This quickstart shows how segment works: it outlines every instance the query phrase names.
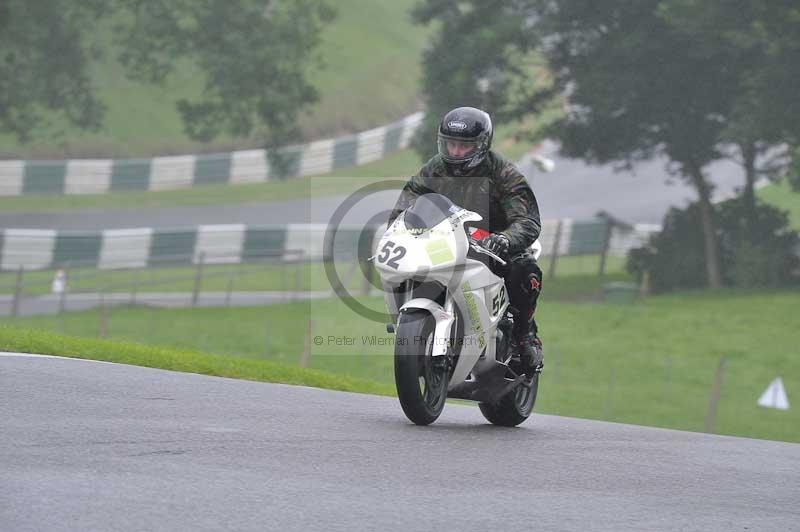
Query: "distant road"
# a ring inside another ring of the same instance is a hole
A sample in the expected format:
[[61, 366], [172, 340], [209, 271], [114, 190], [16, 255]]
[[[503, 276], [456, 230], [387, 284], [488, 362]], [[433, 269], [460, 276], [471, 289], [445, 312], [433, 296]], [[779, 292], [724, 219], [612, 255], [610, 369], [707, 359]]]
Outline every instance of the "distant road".
[[[396, 399], [172, 372], [139, 367], [55, 358], [0, 356], [0, 530], [61, 532], [220, 531], [343, 531], [519, 531], [666, 532], [797, 531], [800, 523], [800, 445], [659, 429], [535, 414], [518, 429], [488, 426], [476, 407], [449, 404], [433, 427], [415, 427], [405, 419]], [[546, 373], [540, 393], [548, 394]]]
[[[20, 299], [17, 311], [17, 316], [56, 315], [60, 310], [69, 311], [78, 311], [91, 309], [103, 306], [119, 306], [137, 304], [161, 308], [186, 308], [192, 306], [193, 293], [167, 292], [140, 292], [136, 293], [111, 293], [107, 294], [93, 293], [83, 293], [69, 294], [65, 299], [63, 305], [59, 296], [50, 294], [37, 296], [27, 296]], [[199, 293], [195, 307], [233, 307], [264, 306], [299, 301], [332, 297], [331, 291], [255, 291], [251, 292], [235, 291], [229, 295], [225, 292], [205, 292]], [[12, 315], [13, 295], [0, 295], [0, 317]]]
[[[696, 197], [693, 189], [678, 178], [670, 178], [665, 169], [666, 159], [660, 159], [637, 164], [632, 171], [615, 172], [611, 165], [589, 166], [582, 162], [554, 156], [555, 146], [546, 142], [543, 152], [557, 163], [554, 172], [546, 174], [534, 168], [532, 164], [523, 162], [520, 167], [531, 183], [539, 203], [542, 217], [546, 219], [564, 218], [591, 219], [601, 209], [616, 217], [632, 223], [661, 223], [663, 216], [670, 206], [681, 206]], [[141, 227], [174, 228], [191, 227], [204, 224], [246, 224], [327, 223], [345, 196], [338, 196], [267, 203], [248, 203], [232, 205], [166, 208], [114, 211], [83, 211], [59, 213], [0, 214], [0, 228], [40, 228], [70, 230], [90, 230]], [[371, 195], [368, 200], [360, 202], [344, 221], [348, 223], [363, 224], [376, 214], [391, 208], [398, 194], [394, 190]], [[721, 162], [709, 167], [709, 175], [717, 187], [716, 196], [728, 195], [743, 184], [742, 170], [732, 162]], [[417, 168], [408, 168], [409, 175]]]
[[[520, 167], [528, 179], [537, 197], [543, 218], [558, 218], [587, 219], [594, 217], [599, 210], [604, 210], [616, 218], [632, 223], [645, 223], [660, 224], [668, 209], [673, 206], [682, 207], [697, 199], [694, 188], [678, 177], [670, 176], [666, 169], [667, 159], [661, 158], [636, 164], [631, 171], [615, 171], [613, 165], [589, 166], [581, 161], [555, 156], [556, 147], [549, 142], [544, 145], [544, 153], [556, 162], [555, 170], [550, 174], [539, 172], [525, 157]], [[712, 200], [718, 200], [730, 197], [744, 184], [744, 176], [742, 168], [730, 161], [721, 161], [709, 166], [706, 172], [715, 188]]]

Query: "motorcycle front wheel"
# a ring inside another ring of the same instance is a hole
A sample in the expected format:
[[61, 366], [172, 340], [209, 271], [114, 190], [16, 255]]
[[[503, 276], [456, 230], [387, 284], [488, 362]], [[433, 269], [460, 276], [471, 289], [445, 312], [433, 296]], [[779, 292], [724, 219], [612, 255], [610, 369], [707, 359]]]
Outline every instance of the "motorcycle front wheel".
[[512, 427], [519, 425], [529, 417], [533, 410], [538, 390], [539, 374], [537, 373], [528, 385], [519, 385], [515, 390], [508, 394], [496, 404], [484, 403], [479, 404], [480, 410], [486, 419], [493, 424], [501, 426]]
[[401, 313], [396, 333], [395, 354], [395, 380], [398, 396], [402, 409], [409, 420], [418, 425], [427, 425], [435, 421], [443, 410], [446, 398], [449, 379], [446, 357], [432, 357], [435, 321], [432, 315], [423, 309]]

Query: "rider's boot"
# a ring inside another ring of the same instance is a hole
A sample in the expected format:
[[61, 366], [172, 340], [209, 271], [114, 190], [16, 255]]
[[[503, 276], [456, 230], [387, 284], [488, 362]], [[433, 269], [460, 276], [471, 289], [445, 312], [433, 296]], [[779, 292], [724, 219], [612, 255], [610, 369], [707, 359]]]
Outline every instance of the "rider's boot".
[[527, 324], [522, 326], [524, 332], [520, 333], [519, 329], [515, 330], [516, 339], [520, 356], [520, 371], [531, 377], [536, 373], [540, 373], [543, 368], [543, 354], [542, 343], [538, 335], [538, 326], [535, 319], [533, 309], [528, 314]]
[[520, 356], [520, 367], [523, 373], [530, 377], [537, 373], [541, 372], [543, 368], [543, 354], [542, 343], [539, 336], [532, 332], [528, 332], [517, 339]]

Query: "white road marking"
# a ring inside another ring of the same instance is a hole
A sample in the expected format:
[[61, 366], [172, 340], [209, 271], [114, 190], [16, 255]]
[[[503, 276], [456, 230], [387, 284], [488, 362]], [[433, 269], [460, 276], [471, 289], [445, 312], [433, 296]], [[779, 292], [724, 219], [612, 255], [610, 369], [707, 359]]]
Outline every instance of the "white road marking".
[[114, 363], [105, 361], [101, 361], [89, 359], [85, 359], [66, 356], [49, 355], [37, 354], [26, 353], [4, 352], [0, 352], [0, 357], [19, 357], [42, 358], [53, 358], [63, 360], [71, 360], [89, 362], [99, 363], [104, 364], [114, 364]]

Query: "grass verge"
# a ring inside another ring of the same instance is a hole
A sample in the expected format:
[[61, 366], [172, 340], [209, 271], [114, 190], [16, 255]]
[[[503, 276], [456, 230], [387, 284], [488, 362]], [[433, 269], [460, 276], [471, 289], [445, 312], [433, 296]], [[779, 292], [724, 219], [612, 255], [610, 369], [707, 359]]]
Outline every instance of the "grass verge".
[[172, 348], [114, 340], [101, 340], [90, 338], [68, 336], [46, 331], [0, 325], [0, 345], [4, 351], [64, 356], [72, 358], [88, 359], [222, 377], [307, 386], [344, 391], [385, 395], [394, 395], [393, 388], [385, 384], [267, 361], [209, 354], [185, 348]]
[[[361, 187], [378, 180], [378, 177], [351, 176], [332, 180], [328, 184], [316, 177], [301, 177], [259, 184], [225, 185], [210, 185], [187, 189], [155, 192], [119, 192], [100, 195], [27, 195], [12, 197], [0, 197], [0, 212], [27, 212], [36, 213], [95, 210], [128, 210], [202, 206], [217, 206], [225, 204], [258, 203], [274, 202], [295, 199], [306, 199], [351, 193]], [[388, 157], [402, 157], [406, 152]]]

